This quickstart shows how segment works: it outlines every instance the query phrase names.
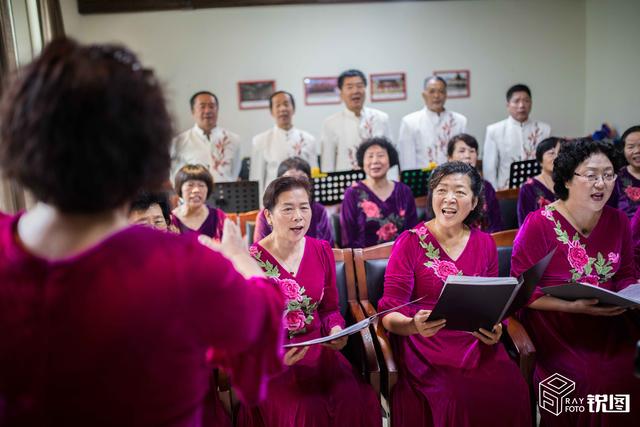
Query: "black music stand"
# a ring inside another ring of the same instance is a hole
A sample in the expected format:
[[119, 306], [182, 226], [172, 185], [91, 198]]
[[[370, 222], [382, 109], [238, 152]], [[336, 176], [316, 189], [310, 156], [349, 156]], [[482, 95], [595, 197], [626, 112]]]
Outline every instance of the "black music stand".
[[226, 213], [242, 213], [260, 209], [259, 194], [259, 185], [258, 181], [238, 181], [236, 182], [228, 182], [216, 183], [213, 188], [212, 194], [208, 198], [207, 203], [222, 210]]
[[312, 179], [313, 193], [314, 200], [319, 202], [324, 205], [331, 205], [340, 204], [343, 199], [345, 191], [355, 182], [365, 179], [365, 173], [361, 170], [354, 170], [350, 171], [331, 172], [321, 177]]
[[428, 192], [428, 184], [431, 171], [424, 169], [413, 169], [411, 170], [405, 170], [401, 172], [400, 181], [410, 187], [412, 191], [414, 198], [417, 197], [426, 196]]
[[541, 167], [537, 160], [533, 159], [534, 160], [527, 160], [515, 162], [511, 163], [510, 167], [509, 182], [509, 188], [520, 188], [523, 183], [529, 178], [537, 175], [541, 173]]

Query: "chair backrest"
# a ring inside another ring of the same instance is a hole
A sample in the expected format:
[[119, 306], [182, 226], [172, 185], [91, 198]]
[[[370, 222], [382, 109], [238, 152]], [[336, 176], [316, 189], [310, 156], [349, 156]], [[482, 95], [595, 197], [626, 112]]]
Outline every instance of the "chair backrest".
[[341, 233], [340, 214], [338, 213], [332, 213], [330, 216], [331, 225], [333, 234], [334, 241], [336, 246], [340, 247], [342, 246]]
[[427, 211], [428, 211], [427, 206], [427, 196], [423, 196], [419, 197], [416, 197], [415, 200], [416, 207], [417, 217], [419, 221], [426, 221], [428, 216]]
[[498, 200], [501, 215], [503, 222], [505, 228], [509, 229], [518, 228], [517, 211], [517, 204], [519, 189], [515, 189], [510, 189], [498, 191], [496, 193], [496, 197]]
[[336, 270], [336, 284], [338, 292], [339, 305], [342, 316], [348, 321], [348, 317], [350, 313], [349, 308], [349, 301], [356, 301], [356, 296], [355, 279], [352, 249], [349, 248], [345, 249], [332, 249], [335, 260]]
[[382, 296], [384, 287], [384, 276], [393, 244], [393, 242], [389, 242], [372, 247], [361, 249], [354, 249], [354, 256], [356, 275], [356, 286], [358, 294], [358, 298], [362, 301], [367, 300], [376, 308], [379, 300]]
[[510, 266], [513, 242], [517, 233], [518, 229], [512, 229], [490, 234], [496, 243], [498, 254], [499, 276], [505, 277], [510, 275]]

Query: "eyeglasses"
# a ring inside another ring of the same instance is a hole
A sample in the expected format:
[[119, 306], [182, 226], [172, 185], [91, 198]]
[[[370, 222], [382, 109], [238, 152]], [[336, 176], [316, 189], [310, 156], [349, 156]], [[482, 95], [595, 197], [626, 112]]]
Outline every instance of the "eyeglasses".
[[574, 175], [577, 176], [584, 178], [590, 183], [594, 184], [595, 183], [601, 178], [602, 178], [603, 182], [609, 183], [614, 181], [617, 177], [618, 176], [614, 173], [605, 173], [601, 175], [593, 174], [588, 174], [584, 175], [577, 173], [574, 172]]

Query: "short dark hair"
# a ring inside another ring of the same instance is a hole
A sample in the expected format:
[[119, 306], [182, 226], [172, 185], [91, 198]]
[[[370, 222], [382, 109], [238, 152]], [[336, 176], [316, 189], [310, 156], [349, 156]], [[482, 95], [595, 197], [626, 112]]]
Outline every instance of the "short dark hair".
[[280, 94], [285, 94], [289, 96], [293, 108], [295, 111], [295, 102], [294, 98], [292, 94], [286, 91], [282, 90], [273, 93], [269, 98], [269, 108], [270, 112], [272, 110], [273, 102], [274, 97]]
[[556, 137], [550, 137], [545, 139], [538, 144], [536, 148], [536, 159], [539, 164], [542, 164], [542, 160], [544, 155], [547, 151], [551, 150], [556, 147], [557, 144], [562, 143], [564, 139]]
[[440, 76], [433, 75], [428, 77], [424, 80], [423, 89], [427, 89], [426, 88], [428, 84], [431, 80], [436, 80], [444, 84], [445, 90], [447, 87], [447, 83], [445, 79]]
[[519, 92], [526, 92], [531, 99], [531, 93], [530, 89], [527, 85], [523, 84], [516, 84], [512, 86], [511, 86], [506, 93], [506, 101], [510, 101], [514, 93]]
[[562, 200], [566, 200], [569, 196], [569, 191], [565, 186], [566, 183], [573, 179], [576, 168], [584, 161], [592, 155], [596, 153], [602, 153], [610, 160], [614, 168], [616, 167], [616, 156], [614, 147], [611, 143], [603, 141], [596, 141], [589, 138], [581, 138], [562, 144], [554, 163], [553, 175], [554, 189], [555, 194]]
[[311, 193], [312, 195], [310, 180], [286, 176], [282, 177], [279, 177], [272, 181], [267, 187], [263, 196], [263, 204], [265, 209], [271, 211], [276, 206], [279, 195], [285, 192], [298, 188], [304, 189], [309, 197], [309, 201], [311, 201]]
[[183, 197], [181, 192], [183, 184], [190, 180], [197, 180], [205, 182], [207, 189], [207, 198], [212, 194], [214, 182], [211, 174], [206, 166], [199, 164], [194, 165], [192, 164], [182, 166], [175, 176], [174, 180], [175, 184], [174, 188], [178, 197]]
[[464, 220], [463, 223], [469, 226], [482, 217], [484, 201], [484, 194], [483, 181], [478, 171], [473, 167], [466, 163], [457, 161], [443, 163], [434, 169], [430, 176], [428, 184], [429, 189], [428, 194], [428, 200], [427, 205], [430, 216], [435, 218], [435, 213], [432, 204], [434, 190], [439, 184], [444, 177], [454, 174], [462, 174], [469, 177], [471, 189], [477, 202], [475, 207]]
[[96, 213], [122, 206], [142, 188], [158, 189], [167, 178], [170, 165], [169, 147], [173, 133], [162, 90], [152, 71], [143, 67], [131, 51], [121, 45], [81, 45], [71, 39], [59, 38], [48, 44], [39, 56], [26, 66], [5, 93], [0, 108], [0, 166], [8, 178], [13, 178], [30, 190], [37, 199], [67, 213]]
[[161, 209], [165, 222], [169, 225], [171, 221], [170, 214], [170, 210], [168, 194], [165, 192], [147, 192], [149, 191], [141, 191], [132, 199], [130, 207], [130, 212], [137, 211], [145, 211], [154, 204], [158, 204]]
[[191, 111], [193, 111], [195, 104], [196, 98], [200, 95], [207, 95], [212, 96], [215, 100], [217, 108], [220, 104], [219, 103], [218, 98], [214, 93], [207, 91], [203, 90], [197, 92], [191, 97], [189, 102], [190, 104]]
[[385, 137], [374, 137], [365, 140], [360, 144], [357, 150], [356, 155], [357, 163], [361, 169], [364, 165], [364, 160], [365, 152], [371, 147], [376, 145], [382, 148], [387, 152], [389, 159], [389, 163], [390, 167], [392, 167], [399, 164], [399, 158], [398, 153], [396, 149], [390, 141]]
[[277, 176], [279, 177], [283, 176], [287, 171], [292, 170], [298, 170], [306, 174], [308, 178], [311, 178], [311, 167], [307, 161], [299, 157], [290, 157], [281, 162], [279, 166], [278, 165]]
[[456, 143], [459, 141], [463, 142], [468, 146], [475, 149], [477, 151], [479, 150], [479, 146], [476, 138], [470, 135], [465, 133], [461, 133], [454, 136], [450, 139], [447, 145], [447, 153], [448, 157], [452, 157], [454, 152]]
[[626, 143], [626, 140], [629, 135], [636, 132], [640, 132], [640, 125], [636, 125], [632, 126], [626, 130], [624, 132], [621, 137], [620, 141], [622, 142], [623, 149]]
[[364, 73], [359, 70], [355, 69], [350, 69], [348, 70], [343, 72], [339, 75], [337, 83], [338, 87], [341, 91], [345, 78], [355, 77], [360, 77], [363, 81], [363, 82], [366, 88], [367, 84], [367, 80], [364, 74]]

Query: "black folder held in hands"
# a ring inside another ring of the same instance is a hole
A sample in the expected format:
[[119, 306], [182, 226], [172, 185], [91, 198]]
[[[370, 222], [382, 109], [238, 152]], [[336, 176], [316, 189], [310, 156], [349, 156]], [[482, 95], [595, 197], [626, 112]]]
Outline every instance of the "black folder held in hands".
[[447, 319], [445, 329], [473, 332], [481, 328], [492, 330], [493, 326], [523, 307], [529, 300], [555, 252], [555, 248], [518, 278], [504, 277], [448, 276], [439, 298], [429, 317], [429, 320]]
[[561, 285], [545, 287], [541, 289], [544, 293], [562, 299], [572, 301], [579, 299], [599, 299], [599, 305], [605, 305], [618, 306], [624, 308], [630, 308], [640, 305], [640, 284], [631, 285], [618, 292], [614, 292], [606, 289], [591, 285], [582, 283], [570, 283]]

